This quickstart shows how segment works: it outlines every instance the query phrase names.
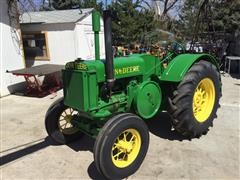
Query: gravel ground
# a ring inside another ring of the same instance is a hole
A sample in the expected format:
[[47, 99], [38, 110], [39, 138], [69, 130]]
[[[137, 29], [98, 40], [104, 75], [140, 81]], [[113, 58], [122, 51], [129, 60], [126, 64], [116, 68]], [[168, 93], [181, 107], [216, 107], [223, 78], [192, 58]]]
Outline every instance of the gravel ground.
[[[128, 179], [152, 179], [236, 179], [240, 179], [240, 154], [239, 150], [240, 146], [240, 129], [239, 125], [240, 119], [240, 80], [229, 76], [222, 77], [223, 85], [223, 96], [220, 103], [221, 107], [218, 111], [218, 117], [214, 122], [214, 127], [210, 129], [209, 133], [199, 139], [194, 139], [190, 141], [179, 135], [175, 131], [171, 131], [171, 127], [168, 114], [162, 113], [158, 116], [148, 123], [150, 131], [150, 144], [148, 153], [140, 169]], [[1, 179], [103, 179], [96, 169], [94, 164], [92, 151], [94, 140], [86, 136], [82, 139], [67, 146], [57, 146], [51, 143], [46, 133], [44, 126], [44, 119], [45, 113], [52, 102], [63, 95], [60, 90], [56, 98], [52, 95], [42, 98], [34, 98], [12, 95], [0, 99], [1, 103], [1, 168]]]

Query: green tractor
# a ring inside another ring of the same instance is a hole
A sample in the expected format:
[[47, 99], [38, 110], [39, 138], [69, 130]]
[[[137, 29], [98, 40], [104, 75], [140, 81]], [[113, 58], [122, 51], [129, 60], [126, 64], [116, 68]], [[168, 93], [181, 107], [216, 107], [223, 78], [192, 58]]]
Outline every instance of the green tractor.
[[214, 58], [207, 54], [179, 54], [173, 50], [163, 59], [146, 54], [134, 54], [127, 57], [119, 57], [113, 59], [111, 29], [111, 16], [109, 11], [104, 11], [103, 17], [104, 21], [105, 46], [106, 58], [105, 60], [100, 59], [99, 48], [100, 14], [94, 10], [92, 18], [95, 37], [95, 60], [90, 61], [86, 61], [78, 59], [74, 61], [67, 63], [63, 71], [64, 97], [58, 100], [51, 105], [46, 114], [45, 120], [45, 124], [48, 135], [55, 141], [61, 144], [65, 144], [77, 139], [86, 134], [96, 139], [93, 151], [95, 164], [99, 172], [108, 179], [113, 179], [124, 178], [136, 172], [142, 163], [148, 150], [149, 142], [149, 132], [145, 121], [154, 117], [160, 111], [167, 110], [172, 118], [172, 125], [174, 129], [183, 135], [189, 138], [199, 137], [207, 132], [216, 117], [216, 112], [219, 106], [219, 99], [221, 95], [221, 82], [219, 68]]

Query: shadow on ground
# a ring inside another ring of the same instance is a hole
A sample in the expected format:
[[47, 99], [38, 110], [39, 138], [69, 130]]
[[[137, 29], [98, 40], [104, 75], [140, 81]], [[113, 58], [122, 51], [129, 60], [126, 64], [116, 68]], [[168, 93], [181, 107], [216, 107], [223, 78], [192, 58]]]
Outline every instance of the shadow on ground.
[[231, 77], [236, 79], [240, 79], [240, 72], [237, 74], [230, 74]]
[[[93, 152], [94, 142], [95, 144], [95, 139], [92, 138], [88, 136], [84, 136], [79, 140], [74, 142], [67, 145], [69, 147], [75, 151], [77, 152], [80, 151], [85, 151], [87, 150]], [[95, 165], [94, 160], [89, 166], [87, 172], [88, 170], [88, 174], [91, 179], [105, 180], [105, 179], [98, 171]]]
[[92, 162], [89, 166], [87, 172], [88, 170], [88, 174], [91, 179], [104, 180], [106, 179], [98, 172], [98, 171], [96, 167], [94, 162]]
[[[47, 138], [42, 139], [15, 147], [12, 148], [1, 152], [1, 154], [6, 154], [1, 157], [0, 158], [0, 166], [7, 164], [25, 156], [29, 155], [33, 153], [41, 150], [49, 146], [54, 146], [59, 145], [52, 141], [50, 137], [45, 137]], [[172, 131], [171, 118], [168, 113], [164, 112], [162, 112], [158, 114], [158, 115], [151, 119], [147, 121], [147, 124], [151, 133], [161, 138], [162, 138], [170, 140], [181, 140], [179, 141], [186, 139], [186, 137], [182, 136], [178, 133], [176, 131]], [[93, 149], [95, 140], [92, 138], [87, 136], [83, 136], [82, 138], [78, 140], [67, 145], [70, 148], [77, 152], [82, 151], [89, 151], [93, 152]], [[90, 178], [93, 179], [104, 179], [104, 178], [98, 171], [93, 161], [89, 166], [88, 169], [88, 173]], [[9, 153], [7, 154], [7, 152], [11, 152]]]
[[174, 130], [172, 130], [171, 118], [169, 114], [166, 112], [162, 112], [153, 118], [149, 120], [147, 120], [147, 124], [150, 132], [155, 135], [161, 138], [171, 140], [177, 140], [181, 141], [184, 140], [188, 140], [188, 138], [184, 136], [183, 136], [176, 131]]
[[[44, 149], [49, 146], [55, 146], [60, 145], [52, 141], [50, 137], [47, 137], [45, 138], [25, 144], [15, 147], [0, 152], [2, 154], [7, 154], [0, 157], [0, 166], [7, 164], [25, 156], [26, 156], [41, 150]], [[94, 139], [93, 139], [89, 137], [85, 136], [79, 140], [72, 143], [68, 144], [68, 148], [69, 147], [75, 151], [86, 151], [88, 150], [92, 152], [93, 149]]]
[[69, 144], [67, 144], [68, 147], [77, 152], [80, 151], [88, 151], [93, 152], [93, 150], [95, 139], [92, 138], [88, 136], [84, 135], [84, 136], [80, 138], [80, 139]]
[[[46, 139], [41, 139], [37, 141], [35, 141], [25, 144], [2, 151], [1, 154], [4, 153], [11, 152], [11, 153], [4, 155], [0, 157], [0, 166], [7, 164], [18, 159], [33, 153], [43, 149], [51, 145], [57, 145], [48, 137], [44, 138]], [[13, 150], [18, 149], [15, 151]], [[31, 145], [32, 144], [34, 145]], [[22, 148], [23, 147], [25, 148]], [[18, 150], [19, 149], [21, 150]]]

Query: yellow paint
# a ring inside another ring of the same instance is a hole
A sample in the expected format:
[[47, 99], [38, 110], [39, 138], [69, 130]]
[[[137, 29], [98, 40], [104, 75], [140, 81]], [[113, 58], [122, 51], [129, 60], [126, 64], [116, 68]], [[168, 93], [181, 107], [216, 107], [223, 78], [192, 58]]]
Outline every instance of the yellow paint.
[[77, 63], [71, 62], [66, 64], [66, 69], [72, 69], [83, 70], [87, 70], [87, 65], [83, 63]]
[[87, 70], [87, 65], [83, 63], [76, 63], [75, 68], [79, 70]]
[[115, 166], [119, 168], [124, 168], [132, 164], [137, 157], [140, 151], [141, 145], [141, 137], [139, 133], [136, 129], [128, 129], [124, 131], [116, 138], [112, 147], [112, 151], [111, 155], [112, 157], [112, 161]]
[[74, 110], [71, 108], [67, 108], [69, 109], [64, 110], [61, 114], [58, 120], [58, 127], [60, 131], [64, 134], [69, 134], [67, 135], [73, 134], [79, 131], [78, 130], [78, 129], [74, 127], [73, 126], [71, 123], [72, 118], [73, 114], [75, 114]]
[[215, 88], [214, 84], [212, 80], [208, 78], [203, 78], [199, 83], [195, 91], [193, 98], [193, 103], [192, 105], [193, 109], [193, 113], [196, 120], [201, 123], [206, 121], [208, 119], [212, 112], [215, 102]]
[[131, 73], [135, 72], [139, 72], [140, 71], [139, 66], [130, 66], [128, 67], [118, 68], [114, 69], [115, 73], [115, 75], [119, 75]]
[[66, 64], [65, 67], [67, 69], [74, 69], [74, 63], [70, 62]]

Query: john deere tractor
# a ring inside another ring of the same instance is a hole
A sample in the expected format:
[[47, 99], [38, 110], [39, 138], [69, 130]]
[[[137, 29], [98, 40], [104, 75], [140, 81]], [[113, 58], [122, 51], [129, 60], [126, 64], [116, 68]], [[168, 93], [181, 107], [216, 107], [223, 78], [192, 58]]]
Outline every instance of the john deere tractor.
[[160, 58], [146, 54], [135, 54], [125, 57], [121, 57], [113, 58], [111, 30], [111, 15], [110, 11], [104, 11], [103, 15], [104, 23], [105, 47], [106, 59], [100, 59], [99, 48], [100, 14], [95, 10], [92, 17], [95, 40], [95, 60], [82, 60], [78, 59], [67, 63], [63, 71], [64, 97], [58, 100], [51, 105], [46, 114], [45, 121], [46, 129], [48, 134], [52, 139], [61, 144], [65, 144], [77, 139], [86, 134], [96, 139], [93, 151], [95, 164], [99, 172], [108, 179], [115, 179], [124, 178], [136, 172], [142, 163], [148, 150], [149, 142], [149, 132], [145, 121], [150, 120], [160, 111], [167, 110], [172, 117], [172, 125], [175, 130], [189, 138], [199, 137], [207, 132], [213, 121], [216, 116], [216, 112], [219, 106], [219, 99], [221, 95], [221, 82], [218, 65], [213, 57], [207, 54], [190, 54], [178, 53], [179, 46], [175, 44], [171, 51], [168, 52], [165, 58]]

